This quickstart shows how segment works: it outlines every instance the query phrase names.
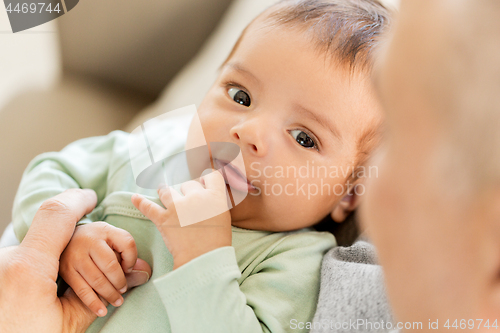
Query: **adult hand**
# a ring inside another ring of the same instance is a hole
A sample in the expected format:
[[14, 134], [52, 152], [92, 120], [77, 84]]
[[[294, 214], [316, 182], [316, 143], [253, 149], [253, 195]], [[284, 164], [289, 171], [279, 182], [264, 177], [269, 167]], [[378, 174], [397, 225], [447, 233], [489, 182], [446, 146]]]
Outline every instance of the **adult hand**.
[[[79, 299], [70, 288], [61, 298], [57, 298], [57, 287], [56, 282], [59, 266], [59, 257], [71, 238], [77, 222], [85, 215], [91, 212], [97, 201], [95, 191], [89, 190], [71, 189], [44, 202], [35, 216], [32, 225], [20, 246], [0, 249], [0, 317], [0, 326], [3, 332], [84, 332], [96, 317]], [[141, 261], [136, 268], [151, 271], [147, 263]]]

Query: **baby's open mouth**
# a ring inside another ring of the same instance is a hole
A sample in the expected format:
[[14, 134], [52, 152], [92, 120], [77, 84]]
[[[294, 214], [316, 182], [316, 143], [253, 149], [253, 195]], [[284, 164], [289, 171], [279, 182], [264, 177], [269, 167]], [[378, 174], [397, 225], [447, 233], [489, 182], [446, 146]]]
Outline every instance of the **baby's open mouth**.
[[241, 170], [230, 162], [214, 158], [214, 164], [215, 168], [219, 170], [223, 170], [223, 174], [226, 184], [230, 186], [233, 189], [240, 191], [247, 192], [255, 191], [258, 189], [254, 186], [253, 186]]

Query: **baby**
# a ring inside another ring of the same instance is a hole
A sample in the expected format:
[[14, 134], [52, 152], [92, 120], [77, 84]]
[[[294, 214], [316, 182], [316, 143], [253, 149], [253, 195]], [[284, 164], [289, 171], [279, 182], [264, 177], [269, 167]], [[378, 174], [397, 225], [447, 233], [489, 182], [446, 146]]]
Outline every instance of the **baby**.
[[[358, 206], [358, 196], [351, 188], [362, 180], [353, 172], [330, 172], [333, 165], [339, 170], [350, 170], [363, 164], [376, 143], [381, 116], [370, 83], [372, 53], [387, 25], [388, 11], [375, 0], [284, 0], [272, 6], [254, 20], [244, 31], [221, 68], [219, 76], [199, 107], [198, 112], [206, 142], [231, 142], [239, 147], [244, 160], [246, 198], [229, 211], [190, 226], [180, 227], [173, 203], [177, 195], [167, 189], [149, 190], [136, 185], [128, 154], [127, 133], [116, 131], [106, 136], [79, 140], [57, 153], [46, 153], [33, 160], [26, 170], [15, 201], [13, 219], [17, 238], [23, 238], [37, 210], [43, 201], [69, 188], [92, 188], [98, 194], [98, 207], [78, 224], [73, 237], [61, 258], [60, 274], [87, 306], [99, 316], [87, 332], [279, 332], [291, 330], [290, 322], [310, 322], [316, 309], [321, 263], [324, 253], [336, 244], [333, 235], [310, 228], [329, 215], [337, 222], [341, 222]], [[197, 202], [225, 195], [224, 178], [214, 171], [200, 182], [190, 181], [182, 185], [183, 199], [195, 207]], [[125, 277], [134, 267], [138, 256], [153, 267], [152, 282], [128, 291]], [[105, 307], [98, 295], [116, 307]]]

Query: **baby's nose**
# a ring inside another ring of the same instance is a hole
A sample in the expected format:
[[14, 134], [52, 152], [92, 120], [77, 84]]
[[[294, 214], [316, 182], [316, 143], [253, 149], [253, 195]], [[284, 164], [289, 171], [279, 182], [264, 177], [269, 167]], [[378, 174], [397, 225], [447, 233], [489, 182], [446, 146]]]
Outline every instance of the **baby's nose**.
[[267, 131], [263, 126], [256, 126], [256, 124], [251, 124], [246, 122], [237, 125], [230, 129], [230, 134], [231, 138], [240, 146], [242, 150], [255, 155], [259, 156], [263, 156], [267, 154], [268, 146], [267, 140], [265, 140], [264, 136]]

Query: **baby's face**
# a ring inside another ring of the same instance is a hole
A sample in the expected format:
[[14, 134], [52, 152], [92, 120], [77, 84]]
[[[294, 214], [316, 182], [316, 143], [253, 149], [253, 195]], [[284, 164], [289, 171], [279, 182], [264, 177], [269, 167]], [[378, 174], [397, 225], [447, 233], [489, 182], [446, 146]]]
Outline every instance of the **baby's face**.
[[[237, 144], [241, 150], [247, 179], [242, 179], [243, 187], [248, 187], [248, 195], [242, 202], [231, 210], [232, 224], [241, 228], [275, 231], [293, 230], [314, 225], [333, 210], [345, 193], [346, 180], [352, 171], [354, 162], [358, 152], [357, 142], [361, 134], [376, 123], [379, 113], [371, 91], [368, 76], [364, 74], [352, 74], [331, 64], [325, 54], [318, 52], [304, 33], [287, 28], [269, 28], [257, 20], [248, 29], [231, 58], [223, 67], [218, 78], [198, 109], [200, 119], [207, 142], [231, 142]], [[246, 180], [254, 186], [245, 185]]]

